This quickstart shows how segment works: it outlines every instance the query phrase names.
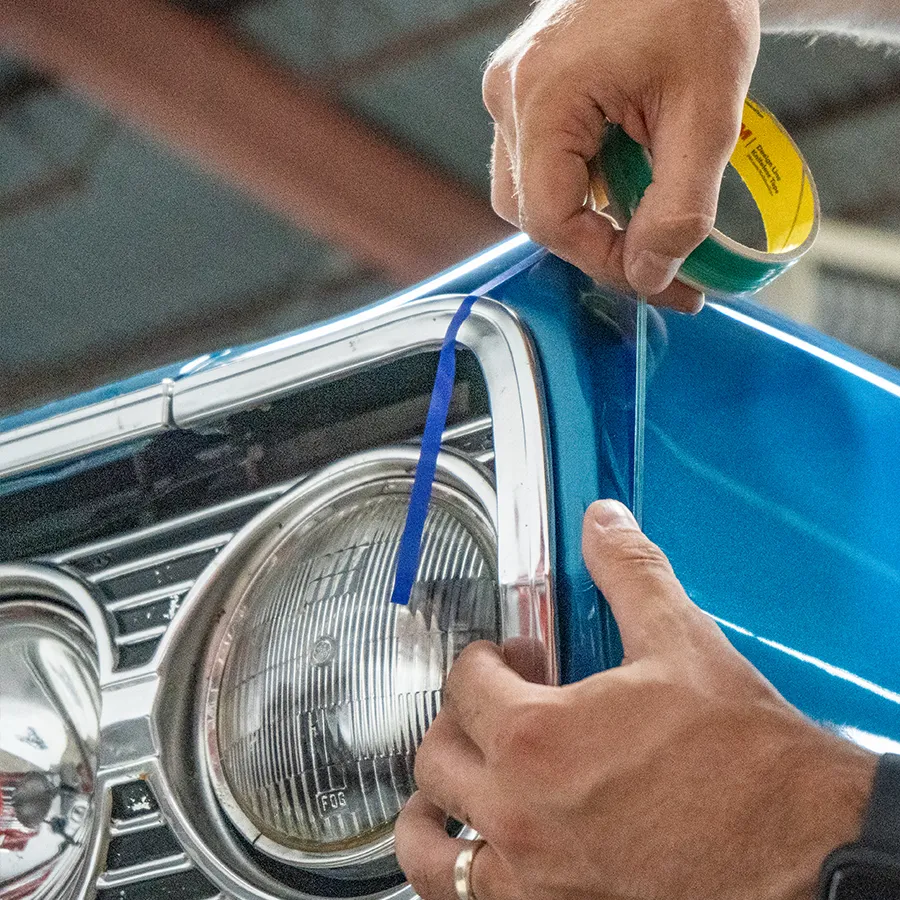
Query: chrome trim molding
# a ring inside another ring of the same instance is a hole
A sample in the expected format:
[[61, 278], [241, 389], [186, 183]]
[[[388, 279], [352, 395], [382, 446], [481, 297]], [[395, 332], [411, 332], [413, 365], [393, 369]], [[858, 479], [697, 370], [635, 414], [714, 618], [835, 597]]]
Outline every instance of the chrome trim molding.
[[296, 483], [296, 479], [282, 484], [269, 487], [240, 496], [231, 500], [137, 530], [67, 550], [61, 553], [48, 557], [48, 561], [59, 564], [72, 562], [82, 559], [93, 557], [113, 549], [171, 532], [182, 527], [189, 526], [235, 509], [275, 499]]
[[180, 546], [172, 550], [160, 552], [146, 557], [130, 560], [124, 563], [94, 572], [87, 576], [92, 583], [108, 582], [118, 577], [139, 572], [145, 569], [164, 564], [178, 558], [202, 553], [206, 551], [218, 549], [227, 545], [234, 535], [230, 531], [210, 536], [190, 544]]
[[159, 384], [124, 394], [0, 434], [0, 479], [21, 474], [57, 464], [160, 432], [172, 427], [171, 405], [174, 383], [171, 379], [164, 379]]
[[152, 812], [124, 820], [113, 820], [109, 827], [109, 836], [112, 838], [149, 830], [160, 827], [164, 825], [164, 821], [161, 815], [157, 812]]
[[[329, 322], [301, 333], [246, 352], [201, 372], [188, 376], [176, 383], [172, 404], [173, 423], [178, 427], [186, 428], [245, 409], [267, 403], [314, 384], [339, 379], [359, 370], [440, 347], [448, 326], [465, 295], [438, 295], [389, 309], [367, 323], [368, 327], [360, 330], [355, 317]], [[501, 344], [508, 333], [522, 334], [518, 319], [512, 311], [488, 298], [483, 298], [474, 305], [458, 336], [458, 344], [473, 351], [484, 365], [485, 352], [497, 352], [490, 346]], [[515, 355], [516, 338], [505, 353]]]
[[162, 637], [167, 629], [168, 625], [159, 625], [117, 636], [115, 642], [117, 646], [129, 646]]
[[[125, 394], [0, 434], [0, 479], [36, 470], [157, 433], [176, 426], [172, 408], [174, 386], [202, 376], [203, 371], [188, 375], [194, 365], [205, 365], [209, 357], [200, 357], [183, 367], [181, 380], [163, 379], [159, 384]], [[365, 332], [372, 323], [417, 302], [429, 302], [432, 294], [489, 264], [515, 253], [530, 240], [523, 234], [519, 234], [420, 285], [379, 304], [315, 329], [279, 339], [249, 351], [238, 360], [308, 343], [310, 335], [330, 331], [354, 334]], [[212, 401], [208, 408], [213, 415], [216, 411], [216, 403]]]
[[470, 420], [448, 428], [442, 433], [442, 443], [446, 443], [454, 441], [490, 430], [491, 426], [491, 416], [485, 416], [476, 419]]
[[106, 605], [106, 609], [112, 613], [124, 611], [141, 607], [177, 594], [186, 594], [193, 584], [195, 580], [185, 580], [156, 588], [137, 594], [110, 601]]

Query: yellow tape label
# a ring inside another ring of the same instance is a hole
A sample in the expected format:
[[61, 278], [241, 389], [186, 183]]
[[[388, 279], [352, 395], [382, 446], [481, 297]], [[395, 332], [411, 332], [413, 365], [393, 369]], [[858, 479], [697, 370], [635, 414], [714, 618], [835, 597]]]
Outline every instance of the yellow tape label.
[[745, 184], [760, 212], [766, 234], [768, 253], [785, 253], [800, 247], [812, 232], [815, 220], [815, 199], [808, 170], [804, 161], [786, 132], [768, 110], [748, 98], [744, 105], [740, 137], [730, 162]]

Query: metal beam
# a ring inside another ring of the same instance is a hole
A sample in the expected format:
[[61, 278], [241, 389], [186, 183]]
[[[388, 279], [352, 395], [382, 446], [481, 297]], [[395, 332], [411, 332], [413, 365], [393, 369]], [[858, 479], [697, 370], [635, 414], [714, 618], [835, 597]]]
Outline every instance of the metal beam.
[[842, 204], [830, 212], [831, 216], [853, 223], [878, 227], [883, 230], [890, 229], [896, 229], [900, 210], [900, 193], [894, 190], [888, 191], [881, 189], [874, 195], [865, 196], [857, 202]]
[[22, 69], [7, 79], [0, 81], [0, 117], [20, 103], [35, 94], [48, 90], [53, 87], [52, 82], [44, 76], [27, 69]]
[[818, 238], [809, 254], [809, 261], [824, 268], [831, 268], [843, 272], [861, 275], [883, 281], [900, 284], [900, 235], [881, 229], [831, 220], [822, 221]]
[[0, 42], [17, 54], [227, 180], [299, 226], [350, 251], [357, 259], [401, 284], [420, 279], [509, 234], [509, 228], [494, 215], [486, 201], [354, 118], [321, 88], [252, 53], [215, 24], [158, 0], [0, 0]]

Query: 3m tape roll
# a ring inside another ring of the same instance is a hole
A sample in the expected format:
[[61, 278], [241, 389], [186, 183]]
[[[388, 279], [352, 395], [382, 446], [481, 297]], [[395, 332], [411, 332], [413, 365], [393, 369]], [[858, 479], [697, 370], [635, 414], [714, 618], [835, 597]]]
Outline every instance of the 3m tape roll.
[[[766, 250], [750, 248], [716, 229], [686, 259], [676, 277], [681, 281], [704, 292], [723, 294], [752, 293], [768, 284], [793, 265], [810, 248], [817, 234], [820, 214], [818, 198], [810, 170], [794, 142], [774, 116], [758, 102], [748, 98], [744, 105], [740, 137], [729, 164], [739, 175], [759, 211], [766, 238]], [[612, 215], [623, 224], [632, 216], [652, 178], [652, 166], [647, 151], [617, 126], [608, 126], [597, 160], [604, 184], [591, 183], [595, 209], [604, 207], [604, 194], [608, 195]]]

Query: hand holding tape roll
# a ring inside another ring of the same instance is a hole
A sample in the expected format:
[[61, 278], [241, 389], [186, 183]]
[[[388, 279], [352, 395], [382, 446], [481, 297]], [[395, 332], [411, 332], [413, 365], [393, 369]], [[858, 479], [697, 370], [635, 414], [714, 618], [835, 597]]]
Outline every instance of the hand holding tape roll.
[[[649, 295], [652, 303], [693, 312], [701, 307], [699, 291], [672, 279], [685, 259], [710, 232], [714, 222], [720, 183], [738, 136], [741, 114], [759, 49], [760, 9], [756, 0], [537, 0], [528, 19], [495, 51], [484, 74], [484, 100], [496, 124], [492, 168], [492, 203], [497, 213], [601, 283]], [[589, 190], [588, 163], [598, 150], [607, 121], [615, 122], [652, 154], [655, 179], [626, 231], [618, 231], [584, 202]]]
[[[700, 291], [721, 294], [752, 293], [768, 284], [793, 265], [810, 247], [816, 238], [820, 214], [818, 197], [810, 171], [798, 148], [771, 112], [753, 99], [745, 100], [739, 140], [729, 163], [742, 180], [759, 212], [765, 232], [766, 246], [764, 250], [750, 247], [716, 229], [684, 260], [676, 276], [679, 281]], [[606, 129], [601, 150], [595, 160], [591, 185], [591, 203], [596, 210], [608, 210], [621, 227], [625, 226], [635, 211], [652, 179], [652, 163], [648, 153], [619, 127], [611, 125]]]

